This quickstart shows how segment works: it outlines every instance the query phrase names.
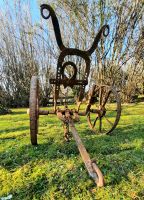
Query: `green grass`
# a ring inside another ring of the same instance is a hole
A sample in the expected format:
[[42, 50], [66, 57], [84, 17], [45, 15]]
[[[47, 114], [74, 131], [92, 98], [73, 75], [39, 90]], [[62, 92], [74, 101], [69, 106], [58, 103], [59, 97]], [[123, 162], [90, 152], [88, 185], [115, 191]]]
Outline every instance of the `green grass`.
[[25, 109], [13, 109], [13, 113], [11, 114], [0, 116], [0, 197], [9, 196], [7, 195], [12, 194], [14, 200], [59, 199], [89, 200], [93, 199], [112, 200], [120, 200], [124, 199], [129, 200], [133, 199], [138, 200], [144, 199], [144, 106], [143, 102], [138, 104], [123, 105], [122, 116], [119, 124], [115, 130], [113, 136], [99, 135], [91, 134], [86, 121], [86, 117], [81, 117], [81, 123], [76, 125], [78, 131], [91, 157], [97, 160], [97, 163], [104, 175], [106, 184], [104, 188], [97, 188], [94, 183], [89, 177], [81, 158], [74, 140], [72, 140], [68, 143], [64, 142], [62, 125], [56, 116], [41, 116], [39, 122], [39, 130], [38, 141], [39, 145], [35, 147], [30, 144], [29, 129], [29, 119]]

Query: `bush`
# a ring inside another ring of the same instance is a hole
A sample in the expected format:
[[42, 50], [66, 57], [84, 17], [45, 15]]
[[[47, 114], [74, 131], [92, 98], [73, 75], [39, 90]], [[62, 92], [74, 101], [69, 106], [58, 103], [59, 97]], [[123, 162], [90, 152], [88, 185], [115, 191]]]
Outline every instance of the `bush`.
[[5, 114], [6, 114], [13, 112], [9, 109], [0, 104], [0, 115]]

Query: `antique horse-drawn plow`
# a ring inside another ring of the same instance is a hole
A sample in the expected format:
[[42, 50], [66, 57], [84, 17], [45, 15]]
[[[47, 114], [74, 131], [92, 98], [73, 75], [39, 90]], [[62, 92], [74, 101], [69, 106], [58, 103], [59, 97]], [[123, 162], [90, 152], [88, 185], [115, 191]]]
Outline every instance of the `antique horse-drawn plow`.
[[[41, 14], [44, 19], [51, 17], [58, 46], [61, 52], [58, 59], [56, 77], [55, 79], [50, 79], [50, 84], [53, 84], [55, 86], [54, 99], [54, 109], [50, 111], [44, 110], [39, 109], [39, 90], [38, 77], [34, 75], [31, 80], [30, 93], [30, 107], [29, 111], [30, 117], [30, 131], [31, 141], [32, 145], [37, 145], [38, 123], [39, 115], [44, 115], [55, 114], [63, 123], [65, 140], [69, 141], [69, 129], [70, 129], [78, 147], [79, 151], [87, 169], [89, 174], [94, 180], [97, 186], [104, 186], [104, 179], [102, 173], [96, 164], [96, 162], [91, 160], [89, 155], [84, 146], [80, 138], [74, 125], [74, 121], [79, 121], [79, 116], [87, 116], [88, 123], [91, 129], [97, 133], [111, 134], [117, 125], [120, 118], [121, 110], [120, 98], [117, 92], [113, 87], [105, 85], [98, 86], [94, 84], [88, 96], [88, 101], [85, 110], [81, 111], [80, 107], [82, 102], [85, 95], [85, 88], [88, 83], [88, 78], [90, 71], [90, 57], [97, 47], [100, 40], [102, 36], [106, 37], [109, 33], [109, 26], [107, 25], [102, 26], [102, 27], [96, 36], [92, 45], [91, 48], [86, 51], [84, 51], [74, 48], [69, 48], [65, 47], [62, 41], [58, 20], [54, 11], [50, 5], [44, 4], [41, 7]], [[59, 93], [61, 84], [64, 88], [68, 87], [72, 88], [75, 86], [79, 86], [79, 95], [77, 99], [77, 109], [69, 109], [67, 105], [62, 109], [57, 106], [57, 101], [59, 98]], [[78, 78], [78, 72], [77, 67], [74, 62], [64, 60], [66, 56], [78, 56], [84, 60], [86, 65], [84, 78], [82, 80]], [[65, 72], [67, 66], [70, 66], [73, 72], [73, 74], [70, 78]]]

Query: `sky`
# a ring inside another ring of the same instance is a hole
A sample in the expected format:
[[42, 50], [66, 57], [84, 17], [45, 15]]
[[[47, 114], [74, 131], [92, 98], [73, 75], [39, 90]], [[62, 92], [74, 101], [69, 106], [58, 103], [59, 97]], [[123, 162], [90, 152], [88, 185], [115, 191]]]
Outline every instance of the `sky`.
[[40, 18], [40, 10], [37, 0], [30, 0], [31, 9], [32, 17], [33, 15], [33, 20], [36, 21]]
[[[40, 9], [38, 4], [38, 0], [25, 0], [20, 1], [25, 4], [27, 4], [28, 1], [30, 2], [31, 13], [32, 15], [33, 22], [35, 22], [39, 20], [40, 16]], [[4, 1], [5, 3], [5, 0], [0, 0], [0, 10], [4, 9], [5, 5], [4, 7], [5, 4]], [[13, 0], [7, 0], [7, 1], [11, 6], [13, 1]]]

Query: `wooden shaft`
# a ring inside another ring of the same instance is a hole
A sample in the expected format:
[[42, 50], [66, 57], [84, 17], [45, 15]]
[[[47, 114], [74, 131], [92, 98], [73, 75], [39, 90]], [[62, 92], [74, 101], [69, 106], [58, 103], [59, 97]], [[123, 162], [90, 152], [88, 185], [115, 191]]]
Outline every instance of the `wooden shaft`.
[[100, 187], [104, 186], [104, 179], [102, 173], [96, 164], [97, 163], [92, 162], [88, 153], [82, 142], [81, 138], [79, 136], [72, 120], [69, 120], [69, 126], [71, 130], [73, 136], [75, 140], [80, 153], [84, 163], [87, 169], [89, 174], [94, 180], [98, 187]]
[[52, 114], [56, 114], [55, 111], [51, 111], [43, 110], [39, 110], [38, 114], [39, 112], [39, 115], [45, 115]]

